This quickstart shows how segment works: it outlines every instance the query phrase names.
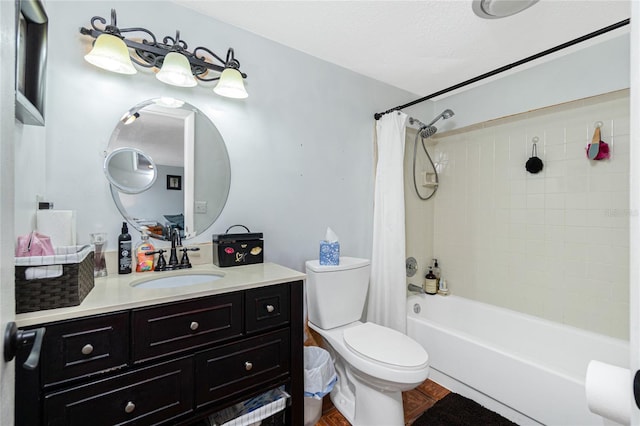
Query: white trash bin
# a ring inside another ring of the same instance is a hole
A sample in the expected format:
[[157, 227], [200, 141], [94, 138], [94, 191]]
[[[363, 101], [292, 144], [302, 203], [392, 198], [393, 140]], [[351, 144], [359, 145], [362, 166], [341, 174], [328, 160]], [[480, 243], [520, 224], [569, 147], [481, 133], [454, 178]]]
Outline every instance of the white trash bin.
[[322, 414], [322, 398], [332, 390], [337, 380], [337, 377], [333, 363], [329, 354], [326, 350], [315, 346], [304, 347], [304, 426], [314, 426], [318, 421]]

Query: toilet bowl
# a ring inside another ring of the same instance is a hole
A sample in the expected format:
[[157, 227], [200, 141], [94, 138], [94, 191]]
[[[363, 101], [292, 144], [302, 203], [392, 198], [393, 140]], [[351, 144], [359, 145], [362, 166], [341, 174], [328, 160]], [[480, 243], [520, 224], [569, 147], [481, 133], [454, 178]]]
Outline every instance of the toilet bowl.
[[427, 378], [429, 369], [427, 352], [416, 341], [395, 330], [372, 323], [360, 321], [369, 279], [370, 264], [368, 260], [340, 257], [340, 265], [331, 267], [319, 265], [317, 260], [306, 262], [307, 282], [307, 297], [310, 328], [316, 331], [324, 339], [324, 346], [330, 353], [338, 375], [338, 381], [331, 393], [331, 401], [353, 426], [404, 426], [404, 418], [402, 402], [402, 391], [413, 389]]

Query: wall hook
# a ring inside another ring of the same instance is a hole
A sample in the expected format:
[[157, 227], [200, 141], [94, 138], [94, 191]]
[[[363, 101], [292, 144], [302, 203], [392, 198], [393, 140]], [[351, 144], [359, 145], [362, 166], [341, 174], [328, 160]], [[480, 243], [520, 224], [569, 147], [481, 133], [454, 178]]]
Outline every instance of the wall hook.
[[596, 128], [600, 128], [604, 126], [602, 125], [604, 125], [602, 121], [597, 121], [594, 123], [594, 127]]
[[532, 155], [527, 161], [525, 165], [526, 170], [530, 173], [535, 174], [539, 173], [543, 169], [544, 165], [541, 159], [537, 157], [537, 143], [539, 139], [536, 135], [532, 139], [533, 144], [532, 149]]

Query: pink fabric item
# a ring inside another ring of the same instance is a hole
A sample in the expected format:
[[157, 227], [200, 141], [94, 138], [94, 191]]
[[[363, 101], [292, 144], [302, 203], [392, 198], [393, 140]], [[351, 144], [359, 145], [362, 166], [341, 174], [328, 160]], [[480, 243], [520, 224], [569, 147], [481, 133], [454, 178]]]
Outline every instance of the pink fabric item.
[[[594, 159], [594, 160], [598, 160], [609, 159], [610, 157], [610, 149], [608, 144], [600, 140], [598, 149], [598, 153]], [[587, 146], [586, 151], [587, 158], [589, 155], [589, 146]]]
[[15, 257], [40, 256], [46, 256], [55, 255], [55, 251], [53, 248], [50, 237], [33, 231], [33, 232], [27, 235], [19, 236], [15, 253]]
[[608, 144], [602, 141], [600, 141], [599, 146], [599, 150], [595, 160], [609, 159], [610, 157], [610, 150]]

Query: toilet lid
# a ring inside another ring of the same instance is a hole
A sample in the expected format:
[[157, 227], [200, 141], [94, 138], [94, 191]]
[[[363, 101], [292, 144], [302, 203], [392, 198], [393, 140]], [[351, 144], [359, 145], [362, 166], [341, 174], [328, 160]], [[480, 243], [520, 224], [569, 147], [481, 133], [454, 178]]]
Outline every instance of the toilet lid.
[[361, 355], [383, 363], [404, 367], [416, 367], [424, 365], [428, 360], [428, 355], [422, 346], [414, 340], [403, 334], [395, 330], [372, 323], [363, 323], [363, 324], [344, 330], [343, 335], [344, 340], [348, 347], [355, 352]]

